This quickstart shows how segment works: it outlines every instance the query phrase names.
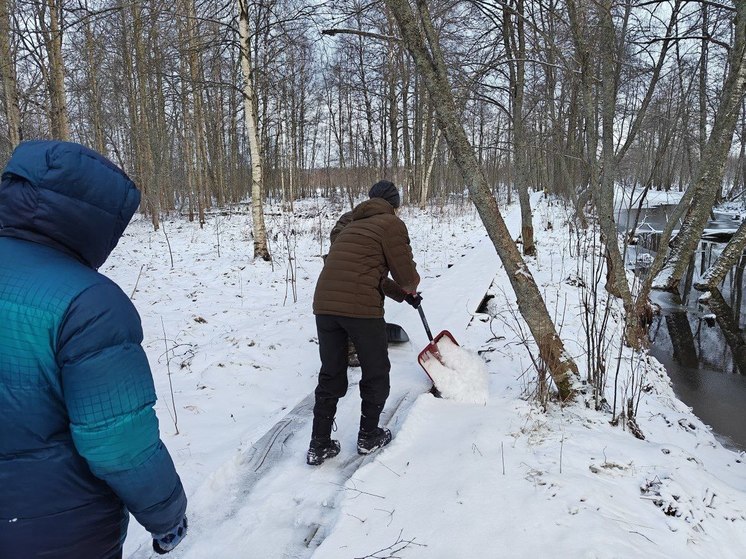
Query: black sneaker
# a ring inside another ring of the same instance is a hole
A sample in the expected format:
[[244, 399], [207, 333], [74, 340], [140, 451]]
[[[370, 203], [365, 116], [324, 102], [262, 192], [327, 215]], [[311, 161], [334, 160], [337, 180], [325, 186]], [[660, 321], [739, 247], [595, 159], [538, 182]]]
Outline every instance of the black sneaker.
[[340, 453], [340, 443], [336, 440], [331, 439], [325, 440], [312, 439], [307, 454], [307, 464], [313, 466], [322, 464], [325, 459], [334, 457]]
[[393, 438], [389, 429], [381, 428], [379, 427], [370, 432], [360, 430], [358, 435], [357, 446], [358, 454], [364, 455], [372, 452], [390, 443]]

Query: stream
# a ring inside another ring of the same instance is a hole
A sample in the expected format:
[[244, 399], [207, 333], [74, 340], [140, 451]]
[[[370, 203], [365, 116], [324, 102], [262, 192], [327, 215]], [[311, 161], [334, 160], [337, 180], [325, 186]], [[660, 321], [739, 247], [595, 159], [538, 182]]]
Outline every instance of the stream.
[[[720, 441], [726, 446], [735, 450], [746, 450], [746, 339], [742, 330], [746, 320], [746, 302], [743, 297], [746, 254], [729, 273], [721, 287], [721, 296], [714, 295], [707, 306], [699, 302], [700, 292], [693, 289], [692, 285], [716, 259], [726, 243], [703, 240], [677, 294], [657, 291], [652, 291], [651, 300], [662, 309], [655, 317], [650, 329], [651, 353], [665, 366], [677, 396], [694, 410], [697, 416], [710, 426]], [[664, 227], [674, 206], [659, 206], [643, 210], [637, 232], [651, 231], [638, 236], [638, 245], [628, 247], [627, 260], [629, 266], [640, 270], [658, 247], [659, 232]], [[707, 226], [708, 238], [716, 237], [719, 231], [736, 229], [744, 216], [717, 212]], [[627, 217], [623, 211], [619, 218], [620, 230], [625, 232]]]

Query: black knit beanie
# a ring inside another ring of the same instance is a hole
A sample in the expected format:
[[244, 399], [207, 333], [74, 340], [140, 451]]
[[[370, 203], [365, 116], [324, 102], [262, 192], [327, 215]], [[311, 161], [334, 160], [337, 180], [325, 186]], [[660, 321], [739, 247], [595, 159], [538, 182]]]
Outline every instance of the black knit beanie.
[[373, 185], [369, 192], [369, 198], [382, 198], [391, 204], [394, 208], [398, 208], [400, 204], [400, 196], [398, 190], [392, 182], [385, 180], [381, 180]]

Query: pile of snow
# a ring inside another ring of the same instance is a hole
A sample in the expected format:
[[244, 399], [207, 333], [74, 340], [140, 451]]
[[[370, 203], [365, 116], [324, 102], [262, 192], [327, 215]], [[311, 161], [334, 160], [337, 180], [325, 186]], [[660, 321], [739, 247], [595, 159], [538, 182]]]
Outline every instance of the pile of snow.
[[486, 404], [488, 399], [488, 374], [483, 360], [478, 356], [454, 343], [450, 337], [444, 335], [437, 343], [438, 356], [433, 352], [423, 356], [422, 363], [442, 397], [463, 403]]

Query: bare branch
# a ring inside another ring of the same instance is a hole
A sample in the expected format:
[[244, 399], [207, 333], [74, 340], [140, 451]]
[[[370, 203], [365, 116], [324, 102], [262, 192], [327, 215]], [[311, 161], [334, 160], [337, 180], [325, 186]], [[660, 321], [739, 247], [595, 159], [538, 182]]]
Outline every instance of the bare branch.
[[403, 530], [400, 530], [397, 540], [392, 544], [386, 547], [364, 556], [355, 558], [356, 559], [391, 559], [399, 556], [394, 554], [405, 549], [410, 546], [428, 547], [426, 544], [415, 543], [415, 537], [410, 540], [402, 539], [402, 534]]
[[704, 40], [721, 47], [726, 50], [730, 50], [731, 46], [729, 43], [717, 39], [710, 35], [702, 36], [704, 35], [684, 35], [686, 36], [668, 37], [657, 37], [644, 41], [631, 41], [630, 44], [641, 45], [648, 45], [661, 42], [669, 41], [674, 42], [688, 40]]
[[359, 30], [346, 28], [334, 28], [332, 29], [325, 29], [321, 31], [322, 35], [334, 36], [338, 34], [350, 34], [387, 41], [391, 41], [399, 43], [403, 40], [397, 37]]

